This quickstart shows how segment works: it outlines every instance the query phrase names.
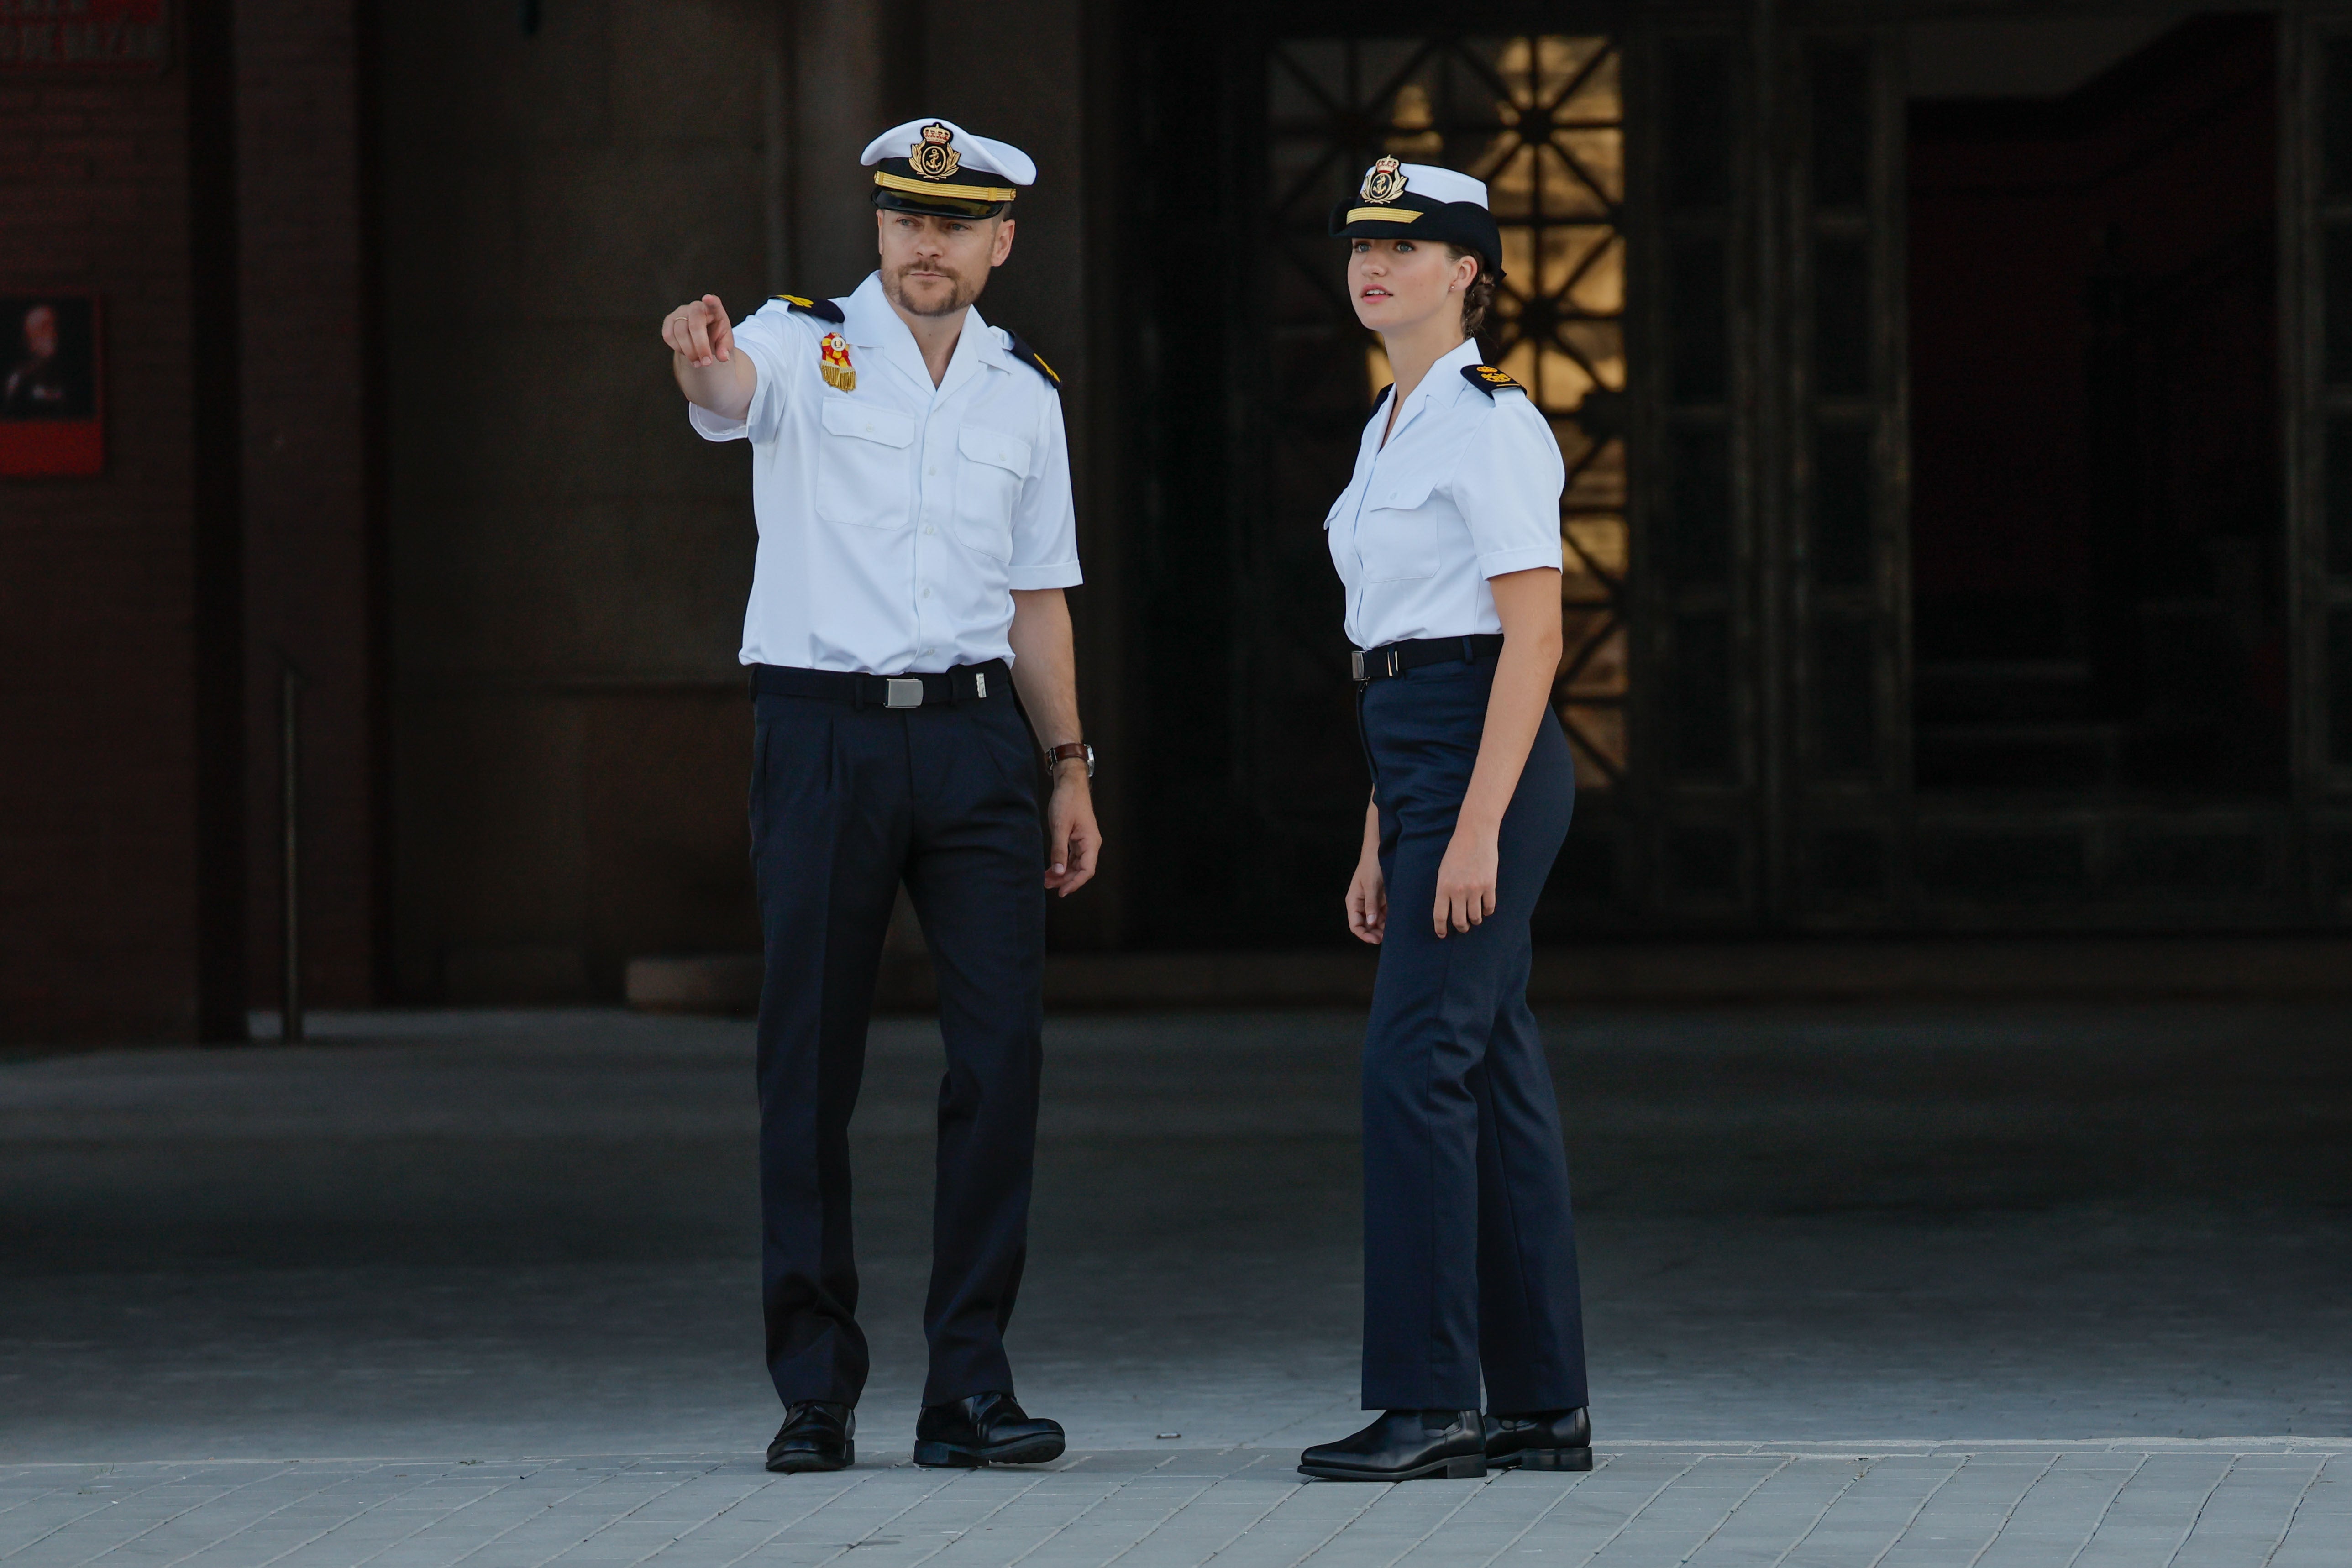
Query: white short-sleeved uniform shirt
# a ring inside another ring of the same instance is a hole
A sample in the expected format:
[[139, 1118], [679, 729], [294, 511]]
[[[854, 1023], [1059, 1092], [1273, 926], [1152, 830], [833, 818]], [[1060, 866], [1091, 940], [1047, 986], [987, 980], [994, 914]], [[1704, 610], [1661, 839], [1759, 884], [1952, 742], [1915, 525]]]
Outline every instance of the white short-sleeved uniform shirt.
[[1502, 629], [1487, 579], [1523, 570], [1563, 566], [1559, 507], [1565, 479], [1564, 464], [1549, 424], [1522, 391], [1473, 386], [1462, 371], [1481, 362], [1475, 340], [1468, 340], [1435, 363], [1398, 411], [1385, 447], [1381, 440], [1389, 415], [1385, 397], [1364, 431], [1352, 477], [1326, 518], [1327, 543], [1347, 592], [1345, 631], [1356, 648], [1369, 649], [1402, 640], [1500, 632]]
[[[758, 551], [740, 657], [742, 663], [896, 675], [1010, 658], [1011, 591], [1065, 588], [1080, 582], [1065, 426], [1056, 387], [1008, 349], [1008, 337], [970, 310], [946, 373], [935, 389], [913, 336], [887, 302], [877, 273], [845, 299], [839, 326], [773, 301], [733, 328], [737, 350], [750, 354], [758, 382], [744, 422], [731, 423], [690, 405], [692, 425], [709, 440], [751, 439]], [[827, 336], [856, 376], [845, 391], [824, 375]]]

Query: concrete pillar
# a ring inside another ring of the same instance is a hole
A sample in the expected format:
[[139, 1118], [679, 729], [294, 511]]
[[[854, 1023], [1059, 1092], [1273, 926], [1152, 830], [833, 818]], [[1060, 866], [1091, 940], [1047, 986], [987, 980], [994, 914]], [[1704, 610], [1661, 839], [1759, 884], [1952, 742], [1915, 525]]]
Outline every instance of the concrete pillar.
[[788, 277], [777, 288], [818, 297], [848, 293], [875, 267], [870, 174], [857, 162], [864, 147], [881, 129], [918, 113], [924, 33], [919, 0], [790, 0], [783, 68], [789, 96], [779, 121], [784, 131], [782, 164], [772, 175], [785, 210], [782, 246]]

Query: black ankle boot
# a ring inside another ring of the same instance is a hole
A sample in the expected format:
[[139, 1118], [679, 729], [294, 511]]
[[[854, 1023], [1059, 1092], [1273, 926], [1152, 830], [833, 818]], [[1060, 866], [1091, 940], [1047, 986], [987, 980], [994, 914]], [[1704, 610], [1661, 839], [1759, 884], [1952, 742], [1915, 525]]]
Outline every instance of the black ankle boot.
[[1491, 1416], [1487, 1418], [1486, 1449], [1487, 1461], [1497, 1468], [1518, 1467], [1530, 1469], [1589, 1471], [1592, 1467], [1590, 1424], [1586, 1408], [1505, 1416]]
[[1308, 1448], [1302, 1455], [1298, 1469], [1308, 1476], [1335, 1480], [1394, 1481], [1433, 1478], [1466, 1479], [1483, 1476], [1486, 1470], [1486, 1433], [1479, 1411], [1391, 1409], [1361, 1430], [1337, 1442]]

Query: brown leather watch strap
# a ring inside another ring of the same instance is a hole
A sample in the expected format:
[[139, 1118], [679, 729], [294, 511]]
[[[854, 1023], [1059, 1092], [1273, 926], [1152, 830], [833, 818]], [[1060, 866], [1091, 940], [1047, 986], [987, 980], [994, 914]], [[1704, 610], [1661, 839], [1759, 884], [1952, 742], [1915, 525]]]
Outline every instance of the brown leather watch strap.
[[1057, 766], [1060, 761], [1073, 759], [1086, 759], [1088, 747], [1083, 741], [1060, 744], [1050, 748], [1048, 754], [1048, 767]]

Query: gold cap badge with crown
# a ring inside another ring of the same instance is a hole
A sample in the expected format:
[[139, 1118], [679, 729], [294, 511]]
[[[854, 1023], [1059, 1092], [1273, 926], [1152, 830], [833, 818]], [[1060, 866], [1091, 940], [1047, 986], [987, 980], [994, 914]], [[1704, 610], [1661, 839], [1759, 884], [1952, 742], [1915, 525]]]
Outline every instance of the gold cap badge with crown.
[[909, 162], [916, 172], [927, 180], [946, 180], [954, 174], [961, 162], [961, 155], [951, 146], [952, 131], [945, 125], [936, 121], [922, 127], [920, 133], [921, 141], [909, 149]]
[[1402, 172], [1399, 160], [1392, 156], [1384, 156], [1372, 164], [1360, 188], [1360, 195], [1363, 200], [1377, 204], [1392, 204], [1402, 194], [1407, 185], [1407, 178]]

